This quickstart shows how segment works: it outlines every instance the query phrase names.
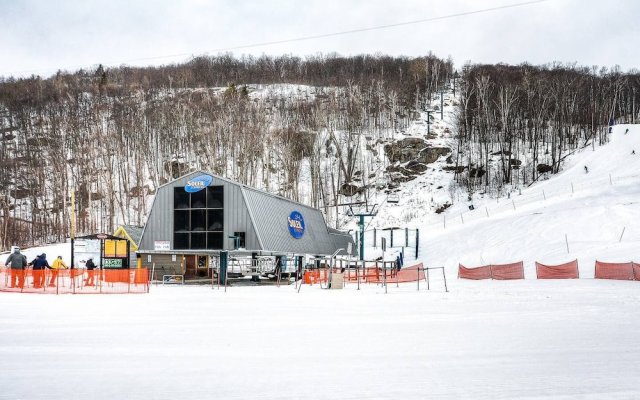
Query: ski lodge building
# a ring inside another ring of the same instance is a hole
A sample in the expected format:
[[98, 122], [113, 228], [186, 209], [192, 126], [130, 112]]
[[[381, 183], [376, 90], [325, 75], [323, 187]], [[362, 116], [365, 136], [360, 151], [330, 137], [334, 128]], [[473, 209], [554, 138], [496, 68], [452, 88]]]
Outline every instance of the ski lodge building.
[[207, 276], [210, 262], [223, 251], [233, 251], [237, 249], [255, 257], [260, 255], [275, 256], [284, 256], [290, 260], [295, 256], [309, 255], [314, 256], [329, 256], [341, 249], [346, 250], [340, 253], [345, 254], [349, 244], [355, 249], [351, 235], [328, 227], [320, 210], [202, 171], [197, 171], [183, 176], [158, 188], [137, 249], [137, 265], [150, 268], [154, 265], [172, 269], [174, 273], [181, 274], [187, 279]]

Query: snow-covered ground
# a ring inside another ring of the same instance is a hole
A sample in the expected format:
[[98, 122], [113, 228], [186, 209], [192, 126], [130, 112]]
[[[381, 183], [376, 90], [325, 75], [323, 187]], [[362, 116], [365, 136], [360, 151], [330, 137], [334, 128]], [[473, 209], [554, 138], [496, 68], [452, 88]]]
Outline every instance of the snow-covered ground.
[[637, 378], [640, 353], [637, 344], [640, 290], [637, 282], [603, 281], [585, 279], [569, 281], [459, 282], [446, 294], [439, 285], [417, 292], [415, 284], [391, 285], [387, 296], [380, 287], [369, 286], [358, 292], [354, 284], [339, 292], [304, 286], [299, 294], [293, 287], [233, 287], [225, 293], [208, 287], [154, 286], [149, 295], [73, 296], [24, 295], [0, 292], [0, 379], [0, 399], [67, 399], [71, 398], [182, 399], [302, 399], [639, 399], [640, 383]]
[[[640, 126], [617, 126], [610, 145], [586, 149], [567, 160], [565, 172], [499, 201], [474, 199], [476, 209], [454, 223], [462, 209], [451, 207], [448, 226], [421, 219], [422, 261], [429, 266], [445, 266], [450, 291], [445, 293], [442, 279], [435, 270], [430, 292], [413, 284], [390, 285], [388, 295], [380, 286], [370, 285], [358, 291], [354, 283], [333, 292], [305, 285], [298, 294], [293, 286], [231, 287], [227, 292], [192, 286], [153, 286], [149, 295], [67, 296], [0, 293], [0, 399], [59, 399], [78, 398], [175, 399], [230, 398], [299, 399], [640, 399], [638, 333], [640, 329], [640, 282], [593, 280], [593, 261], [640, 261], [640, 201], [640, 153]], [[469, 266], [525, 260], [526, 281], [463, 281], [455, 279], [458, 261]], [[578, 258], [582, 279], [550, 281], [534, 280], [533, 262], [562, 262]], [[29, 255], [45, 251], [51, 259], [65, 248], [26, 250]]]
[[[595, 260], [614, 262], [640, 261], [640, 229], [637, 223], [640, 218], [640, 154], [631, 154], [634, 150], [640, 153], [640, 125], [617, 125], [613, 130], [610, 143], [604, 146], [585, 149], [567, 159], [564, 172], [512, 195], [510, 199], [475, 201], [476, 209], [460, 217], [460, 209], [454, 209], [446, 214], [448, 221], [445, 229], [443, 223], [423, 225], [421, 233], [423, 260], [429, 266], [446, 266], [450, 273], [455, 273], [458, 263], [468, 266], [506, 263], [524, 260], [526, 278], [535, 278], [534, 262], [559, 263], [578, 259], [581, 277], [593, 277]], [[589, 172], [585, 173], [585, 165]]]

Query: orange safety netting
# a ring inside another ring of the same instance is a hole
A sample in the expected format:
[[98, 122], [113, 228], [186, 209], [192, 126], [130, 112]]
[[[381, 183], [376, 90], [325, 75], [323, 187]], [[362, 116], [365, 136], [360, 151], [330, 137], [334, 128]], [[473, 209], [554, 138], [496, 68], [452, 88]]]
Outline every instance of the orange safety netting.
[[[328, 279], [329, 272], [329, 268], [318, 268], [320, 269], [306, 270], [304, 273], [304, 283], [307, 284], [326, 283]], [[338, 270], [334, 268], [334, 272], [338, 272]]]
[[596, 261], [595, 266], [595, 278], [598, 279], [630, 280], [634, 280], [634, 266], [632, 262], [624, 263], [611, 263]]
[[425, 274], [425, 270], [422, 263], [416, 265], [400, 269], [397, 273], [395, 281], [400, 282], [414, 282], [420, 280], [426, 280]]
[[523, 263], [521, 260], [520, 262], [498, 265], [491, 265], [491, 273], [492, 279], [499, 280], [507, 280], [524, 279], [524, 272]]
[[380, 267], [368, 267], [364, 268], [349, 269], [346, 273], [345, 280], [356, 282], [359, 278], [361, 282], [365, 282], [376, 283], [382, 281], [383, 277], [382, 273], [383, 269]]
[[[362, 283], [383, 283], [385, 280], [390, 283], [395, 282], [401, 283], [406, 282], [414, 282], [418, 280], [426, 280], [425, 275], [425, 270], [422, 263], [399, 270], [392, 268], [373, 267], [359, 268], [348, 268], [343, 271], [345, 281], [356, 282], [359, 278]], [[303, 277], [304, 283], [310, 285], [318, 283], [327, 283], [329, 272], [329, 268], [321, 268], [305, 271]], [[334, 274], [342, 271], [338, 268], [334, 268]]]
[[386, 281], [388, 283], [399, 283], [414, 282], [420, 280], [426, 280], [425, 275], [425, 270], [422, 263], [398, 270], [394, 268], [389, 269], [375, 268], [377, 270], [375, 276], [369, 275], [365, 277], [364, 282], [373, 283], [382, 283]]
[[480, 280], [485, 279], [505, 280], [524, 279], [524, 274], [523, 261], [514, 263], [497, 265], [487, 265], [479, 267], [471, 268], [464, 267], [463, 265], [459, 264], [458, 277], [464, 279]]
[[149, 288], [149, 277], [147, 268], [133, 269], [96, 270], [76, 269], [67, 269], [55, 270], [51, 269], [39, 270], [26, 269], [22, 270], [1, 267], [0, 272], [0, 291], [31, 293], [39, 293], [62, 294], [68, 293], [79, 294], [95, 294], [140, 293], [147, 293]]
[[577, 259], [573, 261], [557, 265], [548, 265], [542, 264], [538, 262], [535, 263], [536, 267], [537, 279], [579, 279], [579, 272]]
[[464, 279], [480, 280], [485, 279], [491, 279], [491, 266], [489, 265], [473, 268], [469, 268], [465, 267], [461, 264], [459, 264], [458, 277]]
[[636, 280], [640, 281], [640, 264], [634, 263], [632, 263], [634, 275], [635, 280]]

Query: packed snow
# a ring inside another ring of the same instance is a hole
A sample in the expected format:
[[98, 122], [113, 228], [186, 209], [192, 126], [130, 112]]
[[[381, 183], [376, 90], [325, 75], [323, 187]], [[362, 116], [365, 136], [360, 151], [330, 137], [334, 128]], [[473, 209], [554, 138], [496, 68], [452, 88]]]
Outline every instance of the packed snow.
[[[640, 282], [593, 280], [593, 261], [639, 261], [640, 175], [640, 152], [640, 126], [615, 126], [610, 145], [586, 148], [568, 158], [562, 173], [512, 194], [509, 199], [474, 199], [475, 210], [460, 216], [464, 205], [449, 210], [447, 224], [425, 219], [421, 221], [421, 260], [428, 266], [445, 266], [448, 292], [438, 271], [432, 271], [429, 291], [423, 283], [389, 284], [387, 295], [381, 286], [348, 284], [344, 290], [328, 290], [306, 285], [298, 293], [294, 285], [250, 287], [233, 285], [226, 291], [208, 286], [153, 286], [149, 294], [97, 296], [0, 293], [0, 399], [31, 399], [106, 398], [148, 399], [256, 398], [271, 399], [635, 399], [640, 398], [638, 332], [640, 328]], [[457, 263], [471, 266], [524, 260], [525, 281], [466, 281], [456, 279]], [[579, 259], [581, 280], [536, 280], [532, 262], [556, 263]], [[51, 260], [65, 248], [25, 250], [30, 255], [45, 251]]]

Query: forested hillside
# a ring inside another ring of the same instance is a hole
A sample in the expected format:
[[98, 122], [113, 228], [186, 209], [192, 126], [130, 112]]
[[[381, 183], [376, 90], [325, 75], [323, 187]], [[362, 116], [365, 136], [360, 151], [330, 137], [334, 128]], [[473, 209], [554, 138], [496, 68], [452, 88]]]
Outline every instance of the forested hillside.
[[537, 66], [469, 65], [464, 67], [461, 81], [459, 110], [456, 133], [458, 150], [456, 161], [457, 171], [465, 171], [456, 177], [472, 193], [477, 190], [494, 192], [502, 189], [505, 184], [528, 185], [548, 173], [558, 173], [564, 157], [582, 147], [602, 145], [608, 141], [609, 125], [615, 123], [636, 123], [640, 106], [640, 73], [625, 74], [616, 69], [612, 70], [559, 65]]
[[366, 180], [364, 157], [367, 144], [380, 146], [379, 140], [404, 129], [412, 120], [412, 110], [422, 107], [427, 98], [451, 76], [452, 63], [433, 56], [412, 59], [381, 56], [340, 57], [336, 56], [260, 58], [223, 56], [197, 59], [185, 64], [156, 68], [121, 68], [59, 73], [51, 78], [7, 79], [0, 84], [0, 101], [2, 216], [2, 245], [64, 239], [68, 234], [70, 192], [76, 191], [79, 232], [112, 231], [118, 223], [143, 224], [153, 191], [160, 185], [191, 170], [202, 169], [320, 207], [333, 203], [341, 193], [350, 194]]
[[402, 180], [390, 181], [390, 173], [407, 166], [424, 174], [425, 168], [414, 168], [432, 160], [417, 156], [429, 145], [426, 130], [413, 142], [407, 128], [427, 109], [438, 92], [456, 88], [457, 120], [450, 149], [435, 155], [447, 156], [452, 177], [468, 191], [500, 192], [505, 185], [528, 184], [543, 174], [558, 172], [563, 156], [582, 146], [604, 144], [609, 121], [638, 115], [640, 85], [638, 74], [564, 66], [467, 65], [455, 74], [452, 61], [430, 55], [416, 58], [382, 56], [244, 57], [221, 56], [196, 58], [185, 64], [142, 68], [124, 67], [60, 73], [48, 78], [4, 79], [0, 82], [1, 173], [0, 178], [0, 247], [65, 240], [70, 230], [70, 194], [75, 191], [79, 233], [114, 231], [118, 224], [143, 224], [156, 187], [189, 171], [202, 169], [324, 209], [330, 224], [337, 220], [330, 206], [396, 187]]

